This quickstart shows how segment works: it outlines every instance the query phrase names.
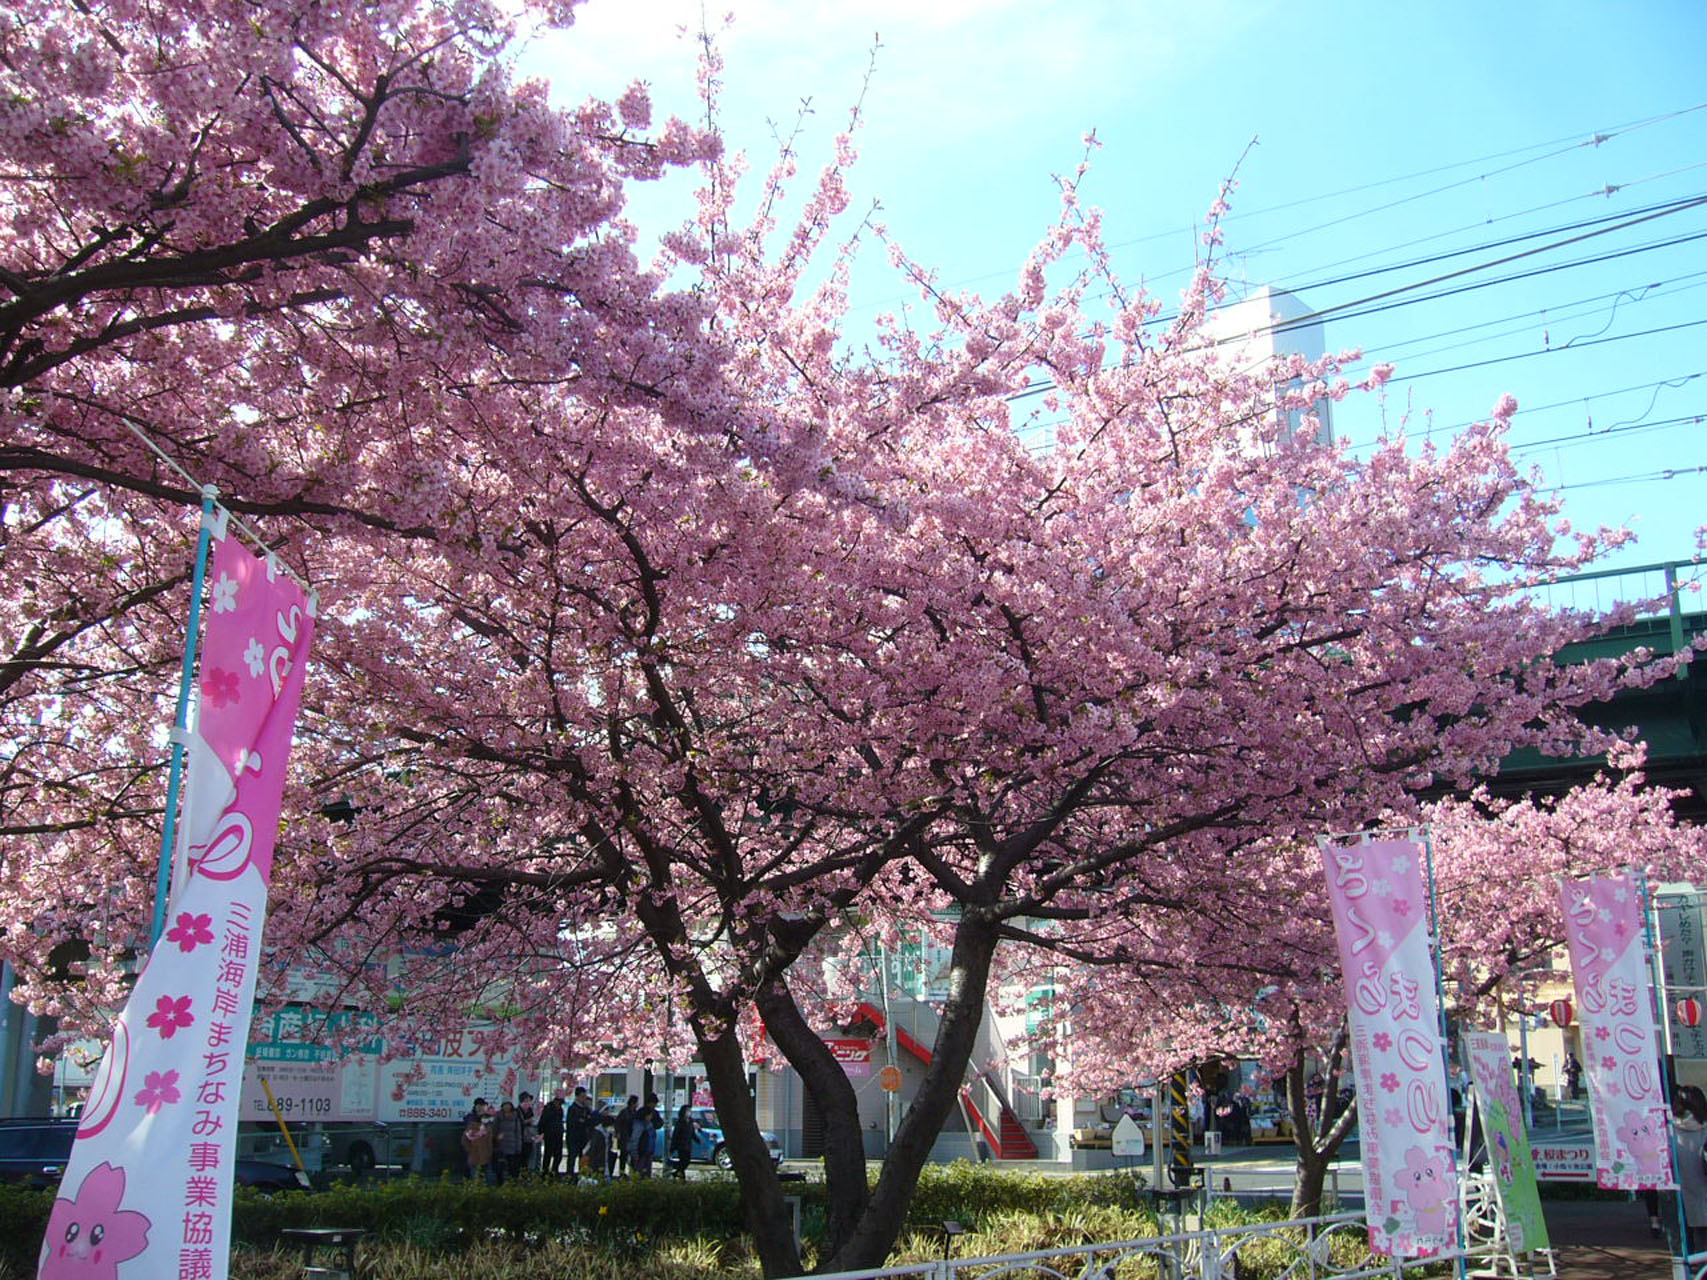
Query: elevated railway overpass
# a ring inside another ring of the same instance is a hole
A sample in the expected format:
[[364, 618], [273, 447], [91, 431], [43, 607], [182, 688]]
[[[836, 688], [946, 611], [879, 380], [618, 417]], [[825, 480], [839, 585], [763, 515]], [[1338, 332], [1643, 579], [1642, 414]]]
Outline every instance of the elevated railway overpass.
[[[1566, 662], [1620, 656], [1644, 647], [1661, 656], [1679, 652], [1707, 633], [1707, 593], [1698, 593], [1698, 585], [1707, 580], [1707, 563], [1676, 561], [1576, 575], [1544, 589], [1551, 603], [1599, 608], [1630, 600], [1658, 600], [1658, 607], [1631, 623], [1594, 640], [1569, 647], [1558, 656]], [[1648, 747], [1647, 776], [1652, 782], [1688, 792], [1677, 806], [1680, 817], [1707, 824], [1707, 652], [1693, 663], [1645, 688], [1621, 690], [1610, 702], [1590, 705], [1579, 712], [1585, 722], [1616, 732], [1632, 726]], [[1559, 793], [1591, 777], [1605, 763], [1602, 757], [1555, 758], [1526, 749], [1509, 756], [1487, 787], [1496, 795]]]

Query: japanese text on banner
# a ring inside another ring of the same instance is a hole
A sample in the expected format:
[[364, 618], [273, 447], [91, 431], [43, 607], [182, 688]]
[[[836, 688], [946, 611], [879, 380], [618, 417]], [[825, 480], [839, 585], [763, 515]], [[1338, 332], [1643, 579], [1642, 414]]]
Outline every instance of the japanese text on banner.
[[187, 740], [190, 762], [182, 838], [168, 913], [169, 921], [118, 1020], [94, 1081], [43, 1240], [40, 1280], [62, 1280], [100, 1273], [118, 1280], [224, 1280], [228, 1274], [237, 1110], [284, 779], [312, 629], [311, 606], [300, 588], [228, 540], [217, 545], [211, 572], [196, 729]]
[[1573, 970], [1594, 1134], [1597, 1180], [1603, 1188], [1626, 1190], [1675, 1187], [1667, 1108], [1659, 1062], [1649, 967], [1644, 954], [1640, 892], [1629, 876], [1605, 876], [1567, 883], [1562, 888], [1566, 938]]
[[1322, 849], [1346, 990], [1360, 1111], [1361, 1144], [1371, 1246], [1378, 1251], [1401, 1257], [1428, 1256], [1455, 1245], [1457, 1234], [1457, 1189], [1449, 1102], [1429, 941], [1420, 844], [1410, 839], [1372, 839], [1354, 843], [1323, 840]]

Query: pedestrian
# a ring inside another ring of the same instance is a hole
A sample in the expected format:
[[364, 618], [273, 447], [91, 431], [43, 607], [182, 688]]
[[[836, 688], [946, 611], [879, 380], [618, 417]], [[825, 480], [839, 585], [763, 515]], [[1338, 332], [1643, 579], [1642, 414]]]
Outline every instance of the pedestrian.
[[632, 1130], [630, 1141], [630, 1167], [632, 1175], [637, 1178], [648, 1179], [652, 1176], [652, 1167], [658, 1144], [657, 1132], [663, 1129], [663, 1121], [658, 1109], [656, 1094], [648, 1094], [645, 1102], [631, 1122]]
[[607, 1149], [607, 1180], [615, 1180], [619, 1173], [619, 1165], [622, 1158], [619, 1150], [620, 1140], [621, 1115], [611, 1109], [609, 1105], [601, 1102], [595, 1121], [604, 1129]]
[[521, 1117], [514, 1103], [506, 1100], [501, 1104], [493, 1126], [494, 1140], [494, 1166], [496, 1170], [496, 1181], [501, 1184], [519, 1173], [523, 1154], [523, 1137]]
[[1580, 1096], [1581, 1079], [1583, 1071], [1582, 1065], [1574, 1053], [1567, 1053], [1563, 1067], [1563, 1072], [1570, 1098], [1576, 1101]]
[[667, 1176], [672, 1176], [680, 1180], [685, 1180], [688, 1166], [691, 1162], [698, 1127], [691, 1115], [691, 1105], [682, 1105], [674, 1122], [669, 1140], [669, 1159], [667, 1163]]
[[522, 1154], [517, 1172], [533, 1170], [536, 1166], [539, 1146], [538, 1117], [534, 1096], [525, 1091], [519, 1094], [517, 1109], [522, 1129]]
[[594, 1113], [588, 1126], [582, 1159], [582, 1170], [591, 1178], [599, 1183], [609, 1182], [611, 1173], [613, 1154], [611, 1136], [611, 1118], [601, 1105], [600, 1111]]
[[1688, 1236], [1686, 1254], [1695, 1255], [1707, 1248], [1707, 1149], [1707, 1094], [1695, 1085], [1680, 1085], [1674, 1093], [1673, 1106], [1679, 1194]]
[[563, 1119], [570, 1174], [570, 1181], [578, 1181], [580, 1156], [588, 1143], [594, 1116], [589, 1095], [584, 1086], [577, 1086]]
[[554, 1096], [541, 1110], [539, 1122], [539, 1132], [542, 1148], [542, 1172], [547, 1179], [557, 1178], [563, 1153], [565, 1133], [565, 1107], [561, 1096]]
[[635, 1120], [639, 1112], [639, 1096], [630, 1095], [624, 1108], [617, 1116], [614, 1123], [614, 1133], [616, 1141], [618, 1176], [626, 1176], [632, 1172], [633, 1164], [632, 1142]]
[[492, 1128], [484, 1113], [485, 1102], [481, 1099], [476, 1101], [474, 1108], [464, 1119], [464, 1126], [460, 1138], [470, 1181], [488, 1183], [492, 1181], [494, 1146]]

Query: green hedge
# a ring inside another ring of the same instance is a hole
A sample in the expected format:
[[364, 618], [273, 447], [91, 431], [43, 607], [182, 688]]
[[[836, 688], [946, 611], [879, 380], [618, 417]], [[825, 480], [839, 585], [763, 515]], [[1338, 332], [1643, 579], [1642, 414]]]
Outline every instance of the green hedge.
[[[371, 1233], [362, 1250], [368, 1259], [466, 1259], [452, 1269], [460, 1277], [471, 1265], [487, 1280], [509, 1271], [492, 1266], [492, 1249], [539, 1257], [574, 1249], [603, 1264], [670, 1261], [659, 1253], [710, 1247], [726, 1266], [746, 1231], [737, 1185], [729, 1176], [710, 1176], [687, 1181], [618, 1182], [605, 1186], [525, 1181], [494, 1188], [447, 1178], [439, 1181], [408, 1179], [362, 1187], [338, 1184], [320, 1192], [266, 1196], [240, 1189], [234, 1209], [233, 1241], [248, 1257], [235, 1274], [292, 1274], [286, 1255], [277, 1252], [281, 1230], [294, 1227], [359, 1227]], [[1057, 1176], [1010, 1173], [962, 1162], [924, 1169], [895, 1259], [940, 1257], [942, 1220], [957, 1220], [969, 1230], [954, 1249], [961, 1256], [1009, 1253], [1155, 1235], [1157, 1221], [1140, 1189], [1124, 1174]], [[31, 1276], [51, 1203], [51, 1193], [0, 1186], [0, 1277]], [[784, 1185], [802, 1200], [802, 1227], [809, 1245], [822, 1234], [825, 1186], [818, 1180]], [[1220, 1201], [1211, 1216], [1213, 1226], [1264, 1217]]]
[[[745, 1232], [736, 1182], [722, 1178], [687, 1181], [618, 1182], [603, 1186], [527, 1181], [489, 1188], [450, 1178], [438, 1181], [407, 1179], [364, 1187], [339, 1183], [316, 1193], [264, 1195], [239, 1188], [234, 1205], [233, 1243], [240, 1248], [270, 1250], [279, 1243], [281, 1230], [298, 1227], [365, 1228], [373, 1240], [413, 1245], [439, 1252], [456, 1252], [479, 1242], [506, 1240], [529, 1246], [560, 1240], [628, 1250], [652, 1240], [697, 1238], [728, 1239]], [[11, 1273], [31, 1275], [52, 1202], [52, 1193], [0, 1185], [0, 1258]]]

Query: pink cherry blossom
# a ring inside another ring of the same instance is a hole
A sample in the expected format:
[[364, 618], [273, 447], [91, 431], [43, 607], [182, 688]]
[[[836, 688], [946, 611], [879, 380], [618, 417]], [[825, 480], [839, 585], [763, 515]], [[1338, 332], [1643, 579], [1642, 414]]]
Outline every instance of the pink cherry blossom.
[[[827, 1126], [828, 1270], [877, 1265], [906, 1221], [908, 1190], [965, 1077], [986, 995], [1049, 976], [1058, 996], [1037, 1040], [1086, 1091], [1228, 1051], [1256, 1055], [1302, 1106], [1307, 1051], [1335, 1090], [1350, 1068], [1313, 837], [1383, 821], [1435, 824], [1446, 961], [1459, 1008], [1527, 996], [1528, 964], [1558, 935], [1538, 885], [1585, 861], [1675, 861], [1696, 847], [1615, 782], [1566, 803], [1423, 805], [1521, 748], [1607, 750], [1573, 709], [1665, 670], [1663, 661], [1559, 666], [1550, 656], [1627, 618], [1552, 609], [1530, 588], [1595, 563], [1623, 534], [1556, 535], [1560, 509], [1510, 458], [1506, 407], [1434, 449], [1389, 437], [1353, 454], [1297, 427], [1323, 402], [1356, 396], [1336, 355], [1247, 370], [1204, 337], [1222, 293], [1211, 255], [1175, 301], [1119, 284], [1100, 220], [1067, 170], [1057, 218], [994, 297], [946, 287], [850, 204], [851, 129], [805, 177], [794, 148], [745, 179], [714, 130], [652, 116], [644, 91], [563, 107], [511, 74], [507, 45], [530, 21], [567, 22], [572, 2], [539, 13], [487, 0], [222, 8], [16, 0], [0, 141], [0, 279], [26, 283], [0, 300], [0, 426], [27, 467], [10, 477], [4, 634], [20, 638], [0, 706], [17, 752], [5, 812], [29, 831], [0, 902], [22, 998], [67, 1008], [66, 1035], [121, 1005], [148, 916], [160, 704], [176, 675], [161, 618], [182, 616], [200, 495], [162, 467], [133, 426], [227, 496], [321, 592], [324, 614], [277, 850], [262, 999], [295, 959], [324, 968], [341, 1003], [384, 1012], [388, 1042], [443, 1038], [502, 983], [507, 1016], [483, 1031], [477, 1051], [585, 1066], [589, 1056], [703, 1062], [733, 1151], [764, 1161], [746, 1075], [754, 1054], [826, 1068], [823, 1036], [863, 1018], [872, 954], [926, 941], [957, 964], [941, 1038], [884, 1179], [868, 1184], [854, 1086], [839, 1071], [806, 1071]], [[692, 167], [702, 182], [650, 263], [625, 215], [626, 185]], [[866, 333], [847, 314], [857, 242], [874, 239], [919, 307]], [[774, 1178], [741, 1187], [769, 1275], [801, 1270]], [[193, 1022], [190, 996], [161, 997], [146, 1021], [166, 1039]], [[704, 118], [716, 119], [721, 70], [713, 47], [701, 66]], [[1325, 1107], [1307, 1161], [1356, 1122]], [[235, 674], [208, 672], [210, 706], [238, 696]], [[92, 953], [70, 979], [52, 955], [69, 942]]]

